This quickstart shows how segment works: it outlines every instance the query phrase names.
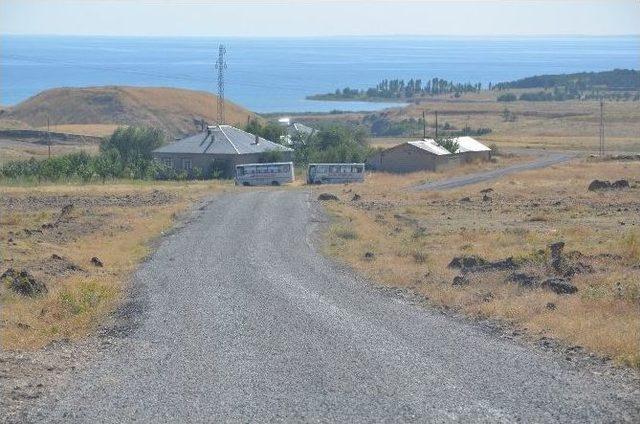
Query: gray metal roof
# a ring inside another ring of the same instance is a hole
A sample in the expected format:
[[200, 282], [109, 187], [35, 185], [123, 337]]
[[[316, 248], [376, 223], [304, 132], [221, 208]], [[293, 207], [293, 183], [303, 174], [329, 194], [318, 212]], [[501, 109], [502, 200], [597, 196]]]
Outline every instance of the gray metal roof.
[[260, 137], [256, 144], [256, 136], [235, 127], [228, 125], [211, 126], [205, 131], [182, 139], [154, 150], [154, 152], [163, 153], [174, 153], [179, 154], [188, 153], [211, 154], [241, 154], [262, 153], [275, 150], [280, 151], [294, 151], [291, 149]]

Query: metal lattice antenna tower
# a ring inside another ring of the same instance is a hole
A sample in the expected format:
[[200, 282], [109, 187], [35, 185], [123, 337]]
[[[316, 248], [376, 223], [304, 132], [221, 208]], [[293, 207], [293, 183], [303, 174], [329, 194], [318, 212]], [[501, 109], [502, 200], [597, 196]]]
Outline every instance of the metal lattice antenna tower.
[[218, 90], [217, 113], [217, 122], [219, 126], [225, 123], [225, 114], [224, 107], [225, 109], [224, 92], [224, 72], [227, 67], [225, 59], [226, 49], [224, 45], [220, 44], [218, 58], [215, 64], [215, 67], [218, 71]]

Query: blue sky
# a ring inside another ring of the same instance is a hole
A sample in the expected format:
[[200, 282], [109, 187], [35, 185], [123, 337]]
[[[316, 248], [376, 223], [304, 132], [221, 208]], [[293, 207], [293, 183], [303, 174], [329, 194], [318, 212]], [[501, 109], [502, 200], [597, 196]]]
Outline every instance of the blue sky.
[[0, 5], [0, 32], [7, 34], [135, 35], [150, 36], [269, 36], [410, 35], [485, 35], [617, 35], [640, 34], [640, 2], [636, 0], [540, 0], [418, 1], [333, 1], [329, 0], [303, 1], [288, 0], [218, 1], [192, 0], [165, 1], [136, 0], [1, 0]]

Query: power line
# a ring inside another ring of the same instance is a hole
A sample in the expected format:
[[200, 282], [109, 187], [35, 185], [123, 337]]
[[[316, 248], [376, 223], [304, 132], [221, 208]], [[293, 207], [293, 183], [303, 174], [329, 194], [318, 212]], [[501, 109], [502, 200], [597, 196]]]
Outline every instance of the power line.
[[600, 103], [600, 113], [599, 136], [599, 152], [600, 156], [604, 156], [605, 152], [605, 141], [604, 118], [604, 102], [601, 98]]

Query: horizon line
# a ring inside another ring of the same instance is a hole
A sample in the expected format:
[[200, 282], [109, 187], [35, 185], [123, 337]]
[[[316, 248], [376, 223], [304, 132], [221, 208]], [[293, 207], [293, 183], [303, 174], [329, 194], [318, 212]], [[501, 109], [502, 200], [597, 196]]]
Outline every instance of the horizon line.
[[261, 38], [265, 39], [276, 38], [375, 38], [398, 37], [448, 37], [467, 38], [484, 37], [488, 38], [517, 37], [529, 38], [546, 37], [640, 37], [640, 33], [600, 34], [576, 33], [555, 33], [533, 34], [510, 34], [506, 33], [502, 34], [346, 34], [324, 35], [269, 35], [265, 36], [259, 35], [231, 35], [227, 34], [215, 35], [210, 34], [204, 35], [198, 35], [176, 34], [171, 35], [151, 34], [89, 34], [67, 33], [10, 33], [0, 32], [0, 36], [68, 37], [115, 37], [122, 38], [129, 37], [152, 38]]

